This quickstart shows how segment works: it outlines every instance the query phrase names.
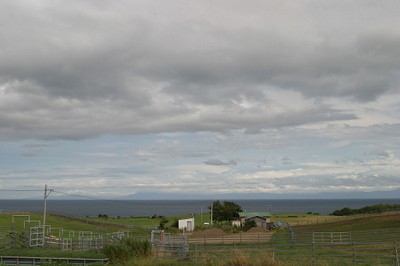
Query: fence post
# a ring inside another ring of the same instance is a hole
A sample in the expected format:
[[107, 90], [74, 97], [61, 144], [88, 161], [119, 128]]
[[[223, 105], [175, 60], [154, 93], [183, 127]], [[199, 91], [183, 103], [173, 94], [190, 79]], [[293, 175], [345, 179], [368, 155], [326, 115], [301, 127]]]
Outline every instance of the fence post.
[[313, 265], [316, 265], [316, 254], [315, 245], [316, 244], [312, 243], [312, 250], [313, 254], [312, 255], [313, 261]]
[[195, 247], [195, 260], [197, 266], [198, 263], [198, 245], [196, 242]]
[[400, 266], [399, 256], [398, 254], [397, 243], [398, 242], [394, 241], [395, 256], [396, 262], [396, 266]]
[[11, 229], [11, 246], [14, 247], [16, 246], [15, 235], [15, 229], [14, 224], [12, 224]]
[[357, 262], [356, 261], [355, 245], [355, 242], [353, 242], [353, 263], [355, 266]]
[[272, 261], [275, 262], [275, 244], [272, 244]]
[[158, 255], [159, 257], [158, 250], [158, 246], [159, 248], [158, 244], [156, 244], [154, 245], [155, 249], [155, 258], [157, 262], [158, 260]]

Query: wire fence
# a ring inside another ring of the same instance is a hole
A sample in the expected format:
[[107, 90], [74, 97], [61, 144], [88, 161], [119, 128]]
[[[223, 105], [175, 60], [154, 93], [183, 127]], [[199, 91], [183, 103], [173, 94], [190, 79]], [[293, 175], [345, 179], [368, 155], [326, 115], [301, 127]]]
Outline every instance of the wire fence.
[[170, 237], [168, 244], [160, 243], [154, 246], [154, 259], [159, 261], [195, 265], [218, 265], [218, 262], [229, 262], [233, 265], [357, 265], [393, 265], [400, 266], [399, 253], [400, 228], [374, 230], [373, 235], [370, 231], [348, 232], [306, 232], [296, 231], [288, 225], [286, 229], [273, 234], [268, 239], [260, 236], [263, 234], [236, 234], [236, 236], [228, 235], [204, 235], [195, 237], [195, 241], [189, 237], [186, 243]]
[[[287, 225], [287, 230], [291, 243], [313, 243], [324, 242], [322, 243], [331, 242], [379, 242], [389, 242], [400, 241], [400, 228], [396, 228], [378, 229], [362, 231], [344, 232], [312, 232], [302, 231], [296, 228], [295, 230], [291, 227]], [[274, 237], [275, 241], [279, 240], [280, 235], [275, 234]]]
[[67, 264], [84, 266], [94, 264], [98, 265], [99, 263], [104, 264], [108, 263], [109, 259], [102, 259], [80, 258], [66, 258], [44, 257], [31, 257], [9, 256], [0, 256], [0, 265], [8, 265], [12, 266], [21, 265], [40, 265], [44, 264], [59, 265], [63, 265]]
[[[201, 235], [197, 235], [196, 237], [188, 237], [188, 244], [201, 244], [205, 245], [210, 244], [235, 244], [254, 243], [258, 244], [270, 242], [273, 238], [274, 233], [270, 232], [268, 233], [238, 233], [226, 235], [227, 234], [213, 235], [209, 235], [205, 234]], [[174, 237], [171, 237], [171, 240], [174, 241]]]
[[244, 244], [238, 245], [210, 245], [194, 244], [190, 245], [188, 249], [183, 249], [178, 245], [167, 248], [160, 246], [155, 247], [154, 252], [154, 259], [162, 261], [171, 261], [184, 264], [197, 265], [211, 264], [215, 262], [231, 261], [240, 259], [251, 263], [267, 261], [292, 265], [395, 265], [399, 265], [398, 245], [396, 242], [390, 243], [353, 243], [343, 244], [302, 244], [292, 245], [272, 244], [274, 243], [249, 245]]
[[[308, 232], [296, 227], [293, 229], [288, 223], [286, 227], [274, 232], [225, 234], [215, 235], [178, 236], [169, 236], [153, 242], [153, 255], [155, 260], [194, 265], [202, 265], [207, 264], [211, 265], [215, 262], [234, 260], [244, 260], [256, 264], [267, 264], [282, 263], [286, 265], [393, 265], [400, 266], [399, 255], [400, 228], [380, 229], [350, 232]], [[0, 249], [15, 247], [25, 247], [40, 246], [46, 248], [52, 248], [64, 250], [83, 250], [100, 249], [109, 243], [118, 243], [122, 238], [133, 237], [137, 238], [131, 230], [106, 233], [83, 231], [75, 231], [52, 228], [48, 226], [29, 226], [23, 227], [6, 226], [0, 227]], [[148, 236], [140, 238], [149, 240]]]
[[119, 242], [121, 239], [133, 236], [132, 232], [128, 230], [126, 231], [111, 232], [102, 234], [102, 233], [87, 231], [77, 231], [58, 229], [51, 229], [50, 227], [40, 226], [22, 228], [10, 226], [6, 227], [2, 226], [0, 229], [0, 249], [37, 247], [58, 249], [63, 250], [91, 250], [102, 249], [105, 245]]
[[276, 219], [285, 220], [285, 219], [289, 221], [292, 226], [301, 226], [314, 225], [332, 223], [343, 221], [348, 221], [360, 218], [361, 219], [372, 217], [386, 216], [389, 214], [394, 216], [400, 214], [400, 211], [392, 211], [388, 212], [376, 213], [371, 213], [357, 214], [349, 216], [328, 216], [330, 217], [322, 216], [314, 216], [313, 218], [303, 217], [301, 215], [287, 216], [279, 217], [279, 215], [275, 217]]

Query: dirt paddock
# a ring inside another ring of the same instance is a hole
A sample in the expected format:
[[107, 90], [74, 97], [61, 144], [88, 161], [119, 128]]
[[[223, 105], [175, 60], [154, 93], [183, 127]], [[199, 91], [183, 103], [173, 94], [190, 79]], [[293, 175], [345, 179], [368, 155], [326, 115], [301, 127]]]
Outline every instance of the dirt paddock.
[[187, 235], [189, 243], [208, 244], [206, 243], [213, 244], [222, 244], [245, 243], [264, 243], [268, 242], [272, 239], [273, 233], [264, 228], [259, 228], [255, 227], [245, 232], [237, 233], [226, 233], [220, 229], [209, 229], [200, 231], [196, 231], [192, 233]]

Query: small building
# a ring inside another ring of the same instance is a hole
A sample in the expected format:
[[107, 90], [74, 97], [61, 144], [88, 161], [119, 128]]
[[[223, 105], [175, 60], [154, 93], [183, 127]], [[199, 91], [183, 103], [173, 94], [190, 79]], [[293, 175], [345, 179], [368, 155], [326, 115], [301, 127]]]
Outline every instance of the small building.
[[232, 221], [232, 226], [236, 227], [240, 227], [241, 225], [241, 224], [240, 220], [236, 220]]
[[194, 218], [190, 218], [186, 219], [180, 219], [178, 222], [178, 228], [181, 230], [190, 231], [194, 231], [195, 225], [195, 223]]
[[240, 224], [243, 226], [247, 220], [248, 221], [254, 220], [256, 223], [258, 227], [262, 227], [267, 228], [267, 225], [270, 221], [271, 213], [269, 212], [239, 212], [240, 222]]

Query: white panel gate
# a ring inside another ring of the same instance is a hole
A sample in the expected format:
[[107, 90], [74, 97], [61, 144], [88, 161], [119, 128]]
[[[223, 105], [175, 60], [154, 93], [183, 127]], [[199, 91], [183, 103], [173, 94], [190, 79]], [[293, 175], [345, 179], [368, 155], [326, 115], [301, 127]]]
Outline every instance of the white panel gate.
[[29, 233], [30, 231], [29, 238], [29, 246], [32, 247], [39, 247], [37, 246], [43, 247], [45, 242], [45, 227], [43, 226], [37, 226], [33, 227], [30, 227]]

